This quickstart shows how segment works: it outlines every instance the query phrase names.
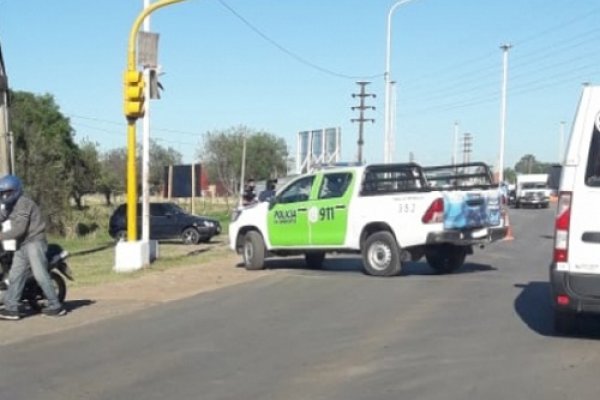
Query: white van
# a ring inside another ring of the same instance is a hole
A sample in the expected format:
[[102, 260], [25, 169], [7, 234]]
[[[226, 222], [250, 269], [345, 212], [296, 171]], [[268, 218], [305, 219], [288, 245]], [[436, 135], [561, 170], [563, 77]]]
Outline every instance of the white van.
[[550, 274], [554, 307], [554, 327], [559, 334], [572, 332], [578, 313], [600, 313], [600, 215], [597, 208], [600, 203], [600, 86], [585, 86], [583, 91], [575, 118], [565, 157], [560, 180], [558, 206], [555, 224], [555, 236], [553, 258]]

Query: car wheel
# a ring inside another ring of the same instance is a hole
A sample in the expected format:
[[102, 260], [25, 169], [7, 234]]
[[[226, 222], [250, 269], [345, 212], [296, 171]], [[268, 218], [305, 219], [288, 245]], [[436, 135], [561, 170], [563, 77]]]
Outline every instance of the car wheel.
[[198, 231], [194, 228], [190, 227], [191, 228], [186, 228], [182, 233], [182, 239], [183, 243], [187, 245], [198, 244], [198, 243], [200, 239], [200, 235]]
[[365, 241], [362, 249], [363, 265], [367, 274], [374, 276], [391, 276], [398, 275], [401, 270], [401, 264], [399, 254], [399, 247], [393, 235], [387, 231], [382, 231], [371, 234]]
[[114, 238], [117, 242], [122, 240], [126, 240], [127, 238], [127, 234], [126, 230], [120, 230], [115, 234]]
[[325, 258], [325, 253], [323, 252], [307, 252], [309, 253], [305, 253], [305, 260], [308, 268], [320, 269]]
[[244, 235], [242, 253], [244, 266], [248, 270], [260, 270], [264, 268], [265, 250], [265, 245], [262, 236], [256, 231], [250, 231]]

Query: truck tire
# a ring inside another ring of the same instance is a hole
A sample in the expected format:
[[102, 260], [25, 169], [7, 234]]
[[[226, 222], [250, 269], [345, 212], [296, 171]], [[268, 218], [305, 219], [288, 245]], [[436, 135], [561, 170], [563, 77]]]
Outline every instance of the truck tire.
[[308, 268], [319, 269], [322, 267], [322, 264], [325, 258], [325, 252], [307, 252], [309, 253], [305, 253], [305, 258], [306, 264]]
[[368, 275], [385, 277], [398, 275], [401, 271], [400, 252], [399, 247], [393, 235], [387, 231], [381, 231], [369, 235], [363, 244], [362, 250], [363, 264], [365, 271]]
[[431, 268], [438, 274], [448, 274], [453, 272], [460, 268], [464, 263], [467, 253], [467, 248], [464, 246], [459, 246], [448, 244], [441, 244], [443, 245], [433, 246], [426, 251], [426, 259]]
[[559, 311], [554, 309], [554, 319], [553, 324], [554, 328], [554, 332], [559, 335], [570, 335], [575, 332], [576, 328], [577, 315], [567, 312]]
[[264, 241], [261, 235], [256, 231], [250, 231], [245, 234], [243, 241], [242, 256], [244, 265], [247, 270], [259, 270], [264, 269], [265, 249]]

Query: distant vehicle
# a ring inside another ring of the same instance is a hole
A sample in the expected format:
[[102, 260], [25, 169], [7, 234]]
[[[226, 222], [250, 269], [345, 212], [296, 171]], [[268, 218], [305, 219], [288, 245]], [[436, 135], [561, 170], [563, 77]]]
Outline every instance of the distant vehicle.
[[555, 224], [555, 233], [553, 259], [550, 269], [551, 290], [554, 307], [554, 328], [559, 333], [571, 333], [576, 325], [577, 315], [583, 313], [600, 313], [600, 218], [598, 218], [598, 206], [600, 202], [600, 86], [584, 86], [568, 144], [560, 181], [558, 203]]
[[[208, 242], [213, 237], [221, 233], [221, 228], [220, 223], [216, 220], [202, 216], [198, 216], [190, 214], [174, 203], [160, 203], [150, 203], [150, 239], [155, 240], [170, 239], [180, 237], [184, 244], [196, 244], [202, 242]], [[127, 220], [126, 215], [126, 204], [121, 204], [114, 212], [110, 218], [109, 223], [109, 232], [110, 236], [118, 240], [126, 237]], [[138, 204], [137, 211], [138, 234], [141, 230], [141, 204]]]
[[551, 190], [548, 186], [548, 174], [521, 174], [516, 176], [516, 194], [515, 207], [530, 206], [538, 208], [549, 208]]

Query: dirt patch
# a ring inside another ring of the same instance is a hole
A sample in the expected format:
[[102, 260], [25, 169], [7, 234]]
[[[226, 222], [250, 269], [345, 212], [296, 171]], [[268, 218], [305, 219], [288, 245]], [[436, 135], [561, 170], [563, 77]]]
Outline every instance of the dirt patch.
[[69, 312], [67, 316], [59, 318], [50, 318], [39, 315], [28, 316], [17, 322], [7, 321], [0, 321], [0, 345], [11, 343], [42, 335], [54, 333], [99, 321], [108, 318], [133, 312], [153, 305], [185, 298], [197, 294], [253, 280], [268, 275], [270, 271], [257, 271], [249, 272], [237, 266], [240, 261], [239, 256], [231, 253], [221, 258], [198, 265], [184, 266], [145, 274], [137, 278], [91, 287], [69, 288], [65, 305]]

